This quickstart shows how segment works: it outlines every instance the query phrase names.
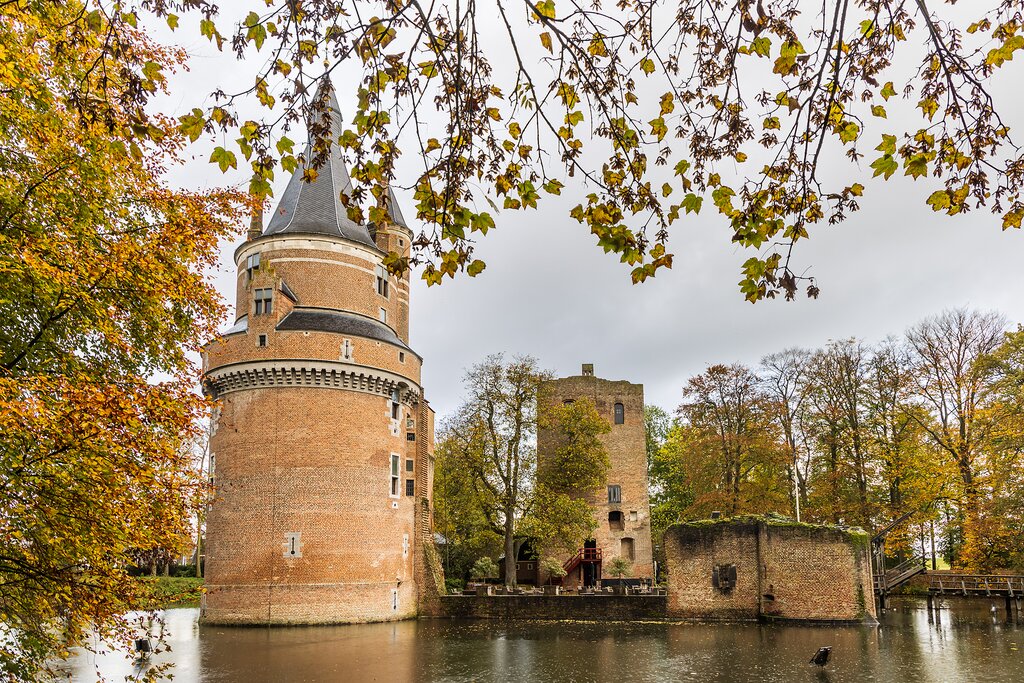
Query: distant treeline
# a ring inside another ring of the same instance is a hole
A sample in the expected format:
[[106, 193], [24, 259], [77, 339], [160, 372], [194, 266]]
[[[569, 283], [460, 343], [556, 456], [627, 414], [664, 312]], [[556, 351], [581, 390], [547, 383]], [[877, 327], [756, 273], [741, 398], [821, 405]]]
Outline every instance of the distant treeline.
[[873, 344], [857, 339], [836, 340], [819, 349], [787, 349], [765, 356], [758, 367], [714, 364], [687, 382], [674, 417], [653, 406], [647, 411], [648, 446], [655, 536], [675, 520], [703, 517], [716, 509], [724, 514], [777, 512], [809, 521], [856, 525], [872, 531], [909, 511], [917, 511], [890, 543], [890, 552], [905, 555], [935, 549], [953, 565], [967, 570], [1024, 569], [1024, 330], [1009, 331], [1008, 321], [1000, 314], [957, 309], [923, 320], [899, 336]]

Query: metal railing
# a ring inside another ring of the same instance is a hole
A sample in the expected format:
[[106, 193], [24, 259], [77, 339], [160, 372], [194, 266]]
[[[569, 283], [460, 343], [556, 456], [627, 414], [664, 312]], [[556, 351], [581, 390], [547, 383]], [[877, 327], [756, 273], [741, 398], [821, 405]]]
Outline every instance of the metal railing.
[[980, 575], [937, 573], [929, 575], [929, 591], [940, 595], [947, 594], [973, 595], [1017, 597], [1024, 597], [1024, 575]]
[[598, 562], [602, 561], [602, 549], [598, 548], [581, 548], [579, 552], [563, 564], [563, 569], [568, 573], [572, 571], [583, 562]]

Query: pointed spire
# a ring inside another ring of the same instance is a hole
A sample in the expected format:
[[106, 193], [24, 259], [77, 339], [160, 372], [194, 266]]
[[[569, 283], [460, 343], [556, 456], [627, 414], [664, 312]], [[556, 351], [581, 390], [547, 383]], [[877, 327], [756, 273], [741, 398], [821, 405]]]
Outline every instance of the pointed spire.
[[400, 206], [392, 188], [388, 187], [387, 209], [389, 216], [394, 223], [405, 228], [409, 227], [405, 220], [400, 208]]
[[370, 246], [375, 246], [365, 226], [351, 221], [347, 216], [347, 210], [341, 201], [341, 194], [351, 195], [352, 184], [338, 144], [343, 129], [338, 101], [330, 81], [326, 78], [315, 96], [317, 101], [326, 100], [330, 128], [328, 134], [330, 145], [323, 165], [316, 169], [316, 178], [310, 182], [303, 181], [303, 177], [315, 152], [312, 139], [308, 140], [304, 156], [308, 164], [296, 169], [267, 225], [265, 235], [285, 233], [314, 233], [334, 235]]

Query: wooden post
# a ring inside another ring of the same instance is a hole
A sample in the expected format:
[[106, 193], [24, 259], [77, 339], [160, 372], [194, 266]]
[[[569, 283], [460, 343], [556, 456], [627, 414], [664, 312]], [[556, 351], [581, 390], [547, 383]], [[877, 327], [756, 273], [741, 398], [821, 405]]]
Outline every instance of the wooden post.
[[930, 613], [934, 608], [934, 600], [933, 595], [929, 592], [927, 596], [927, 608]]
[[934, 520], [930, 520], [930, 525], [931, 554], [931, 562], [933, 571], [937, 570], [937, 565], [935, 545]]

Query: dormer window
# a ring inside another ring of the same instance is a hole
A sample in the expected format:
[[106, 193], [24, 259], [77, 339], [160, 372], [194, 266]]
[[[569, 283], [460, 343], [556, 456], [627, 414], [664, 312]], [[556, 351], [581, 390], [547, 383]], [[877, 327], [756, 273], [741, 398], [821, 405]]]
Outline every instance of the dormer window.
[[272, 313], [273, 288], [262, 288], [255, 290], [254, 299], [255, 297], [255, 315], [269, 314]]
[[246, 271], [249, 278], [252, 278], [253, 272], [259, 269], [260, 265], [260, 254], [258, 253], [247, 256], [246, 265]]
[[385, 298], [389, 298], [389, 289], [388, 274], [384, 266], [378, 265], [376, 268], [376, 285], [377, 293]]

